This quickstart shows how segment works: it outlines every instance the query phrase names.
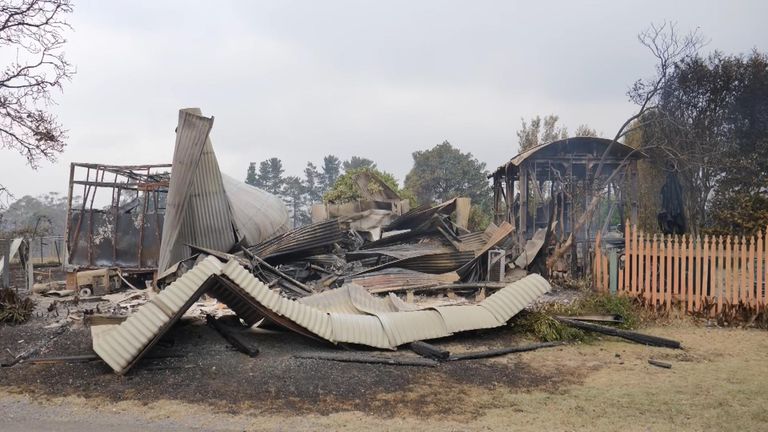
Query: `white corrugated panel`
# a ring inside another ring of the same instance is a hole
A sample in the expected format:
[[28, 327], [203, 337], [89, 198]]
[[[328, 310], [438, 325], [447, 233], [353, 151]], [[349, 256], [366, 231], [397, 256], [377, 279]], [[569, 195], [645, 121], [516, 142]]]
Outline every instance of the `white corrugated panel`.
[[298, 299], [297, 301], [301, 303], [315, 308], [321, 311], [329, 313], [352, 314], [358, 314], [362, 313], [353, 305], [349, 293], [349, 284], [339, 288], [329, 290]]
[[333, 329], [333, 337], [335, 342], [340, 342], [351, 343], [381, 348], [389, 349], [393, 348], [383, 328], [380, 320], [376, 316], [353, 314], [343, 314], [331, 313], [330, 318]]
[[423, 309], [419, 306], [411, 303], [406, 302], [401, 299], [394, 293], [389, 293], [388, 298], [393, 307], [395, 311], [414, 311]]
[[332, 341], [333, 337], [331, 323], [328, 314], [317, 309], [286, 298], [271, 290], [234, 260], [230, 260], [224, 267], [222, 271], [230, 280], [239, 286], [258, 302], [272, 311], [294, 322], [322, 338]]
[[172, 318], [211, 275], [219, 274], [221, 270], [221, 264], [215, 257], [207, 257], [175, 281], [159, 294], [155, 296], [119, 325], [106, 329], [101, 326], [92, 327], [93, 350], [98, 355], [118, 373], [123, 371], [159, 333], [162, 327], [169, 323]]
[[381, 313], [377, 314], [392, 346], [396, 347], [403, 344], [421, 340], [433, 339], [451, 335], [438, 311], [430, 310], [424, 310], [422, 311]]
[[512, 283], [490, 296], [479, 304], [493, 314], [499, 322], [504, 323], [539, 297], [547, 292], [551, 290], [551, 286], [546, 279], [537, 274], [530, 274], [524, 278]]
[[361, 286], [354, 284], [349, 284], [348, 287], [349, 296], [354, 307], [362, 313], [374, 314], [388, 312], [394, 312], [398, 311], [394, 304], [387, 298], [380, 298], [374, 296]]
[[263, 190], [226, 175], [222, 174], [223, 185], [230, 203], [234, 220], [240, 235], [247, 245], [255, 245], [284, 232], [292, 228], [289, 217], [288, 209], [280, 198]]
[[497, 327], [505, 323], [498, 321], [494, 315], [487, 309], [476, 305], [460, 305], [456, 306], [435, 307], [435, 309], [442, 317], [449, 332], [454, 333], [469, 330], [484, 329]]

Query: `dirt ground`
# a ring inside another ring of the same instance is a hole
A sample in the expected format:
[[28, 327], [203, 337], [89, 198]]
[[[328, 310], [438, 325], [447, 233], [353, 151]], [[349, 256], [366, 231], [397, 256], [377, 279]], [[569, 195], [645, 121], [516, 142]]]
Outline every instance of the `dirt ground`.
[[[262, 350], [255, 359], [233, 351], [219, 335], [198, 321], [188, 320], [173, 330], [151, 354], [170, 357], [144, 360], [125, 377], [116, 376], [100, 361], [66, 364], [24, 364], [0, 369], [0, 411], [6, 414], [0, 429], [4, 431], [69, 430], [76, 431], [187, 430], [402, 430], [600, 430], [610, 431], [721, 430], [765, 430], [768, 423], [768, 333], [758, 330], [706, 328], [683, 322], [644, 329], [648, 333], [682, 340], [685, 350], [646, 347], [611, 338], [492, 359], [445, 363], [433, 368], [343, 363], [292, 358], [293, 354], [334, 351], [332, 347], [285, 332], [250, 331], [248, 338]], [[455, 352], [508, 346], [527, 342], [508, 328], [454, 336], [435, 343]], [[0, 343], [6, 360], [28, 346], [43, 343], [52, 332], [35, 321], [21, 326], [0, 326]], [[87, 327], [71, 328], [49, 343], [39, 356], [88, 354], [91, 342]], [[672, 363], [672, 369], [662, 369], [647, 364], [649, 357]], [[414, 356], [406, 351], [389, 354], [395, 356]]]

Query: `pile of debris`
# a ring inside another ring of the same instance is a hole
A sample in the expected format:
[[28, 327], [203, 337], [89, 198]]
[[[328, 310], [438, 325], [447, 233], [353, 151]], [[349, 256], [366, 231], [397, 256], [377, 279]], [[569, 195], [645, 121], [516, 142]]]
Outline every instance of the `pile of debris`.
[[[355, 179], [361, 199], [354, 203], [327, 205], [315, 209], [316, 222], [289, 231], [274, 222], [257, 236], [250, 234], [259, 221], [236, 216], [243, 200], [234, 199], [221, 174], [208, 136], [214, 119], [202, 116], [197, 109], [180, 110], [176, 144], [159, 255], [158, 295], [130, 300], [131, 308], [116, 307], [111, 312], [123, 315], [119, 321], [92, 326], [94, 351], [117, 372], [124, 373], [185, 313], [209, 315], [223, 308], [202, 299], [209, 297], [233, 312], [245, 325], [276, 325], [332, 344], [351, 344], [389, 350], [413, 342], [444, 337], [460, 331], [497, 327], [551, 289], [549, 283], [539, 275], [529, 275], [507, 260], [507, 253], [527, 250], [517, 247], [511, 224], [491, 225], [482, 231], [472, 232], [467, 229], [471, 201], [464, 197], [408, 210], [408, 203], [371, 174], [362, 174]], [[523, 266], [531, 263], [524, 255], [515, 261]], [[261, 212], [268, 211], [270, 206], [260, 205]], [[120, 312], [132, 311], [127, 318]]]

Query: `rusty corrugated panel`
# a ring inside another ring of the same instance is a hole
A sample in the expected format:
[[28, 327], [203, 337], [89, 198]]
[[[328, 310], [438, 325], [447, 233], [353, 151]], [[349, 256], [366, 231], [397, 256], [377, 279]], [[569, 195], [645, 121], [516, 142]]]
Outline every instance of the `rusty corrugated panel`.
[[206, 283], [212, 275], [218, 274], [221, 270], [221, 263], [215, 258], [208, 256], [194, 267], [141, 307], [121, 324], [108, 329], [99, 329], [92, 332], [94, 352], [118, 373], [124, 373], [153, 345], [203, 292]]
[[455, 282], [459, 280], [458, 274], [454, 272], [450, 272], [442, 274], [435, 274], [423, 273], [411, 270], [396, 268], [390, 268], [374, 272], [358, 275], [346, 278], [346, 281], [362, 286], [372, 293], [389, 291], [394, 288], [398, 288], [405, 290], [411, 287], [424, 287], [441, 285]]
[[254, 308], [243, 298], [236, 292], [223, 284], [216, 284], [209, 290], [208, 294], [224, 304], [249, 326], [253, 326], [265, 317], [255, 308]]
[[314, 308], [283, 297], [278, 293], [271, 290], [267, 286], [246, 270], [235, 260], [230, 260], [222, 270], [223, 274], [253, 297], [256, 301], [278, 314], [285, 317], [313, 333], [324, 339], [332, 341], [333, 337], [330, 319], [326, 313]]
[[411, 257], [396, 260], [360, 271], [351, 277], [353, 278], [358, 275], [374, 272], [385, 269], [395, 267], [416, 271], [424, 273], [439, 274], [450, 272], [456, 270], [470, 262], [476, 257], [474, 251], [449, 251]]
[[389, 349], [393, 348], [388, 337], [382, 326], [382, 324], [378, 317], [369, 315], [330, 313], [330, 319], [333, 329], [334, 340], [338, 342], [351, 343], [381, 348]]
[[498, 321], [503, 323], [507, 321], [524, 308], [533, 302], [537, 298], [551, 290], [551, 286], [548, 281], [538, 274], [530, 274], [524, 278], [512, 283], [490, 296], [478, 305], [484, 307], [494, 315]]
[[421, 340], [426, 340], [449, 336], [451, 334], [447, 329], [444, 321], [439, 313], [433, 310], [420, 310], [422, 311], [378, 313], [376, 315], [380, 320], [390, 342], [393, 348], [403, 344]]
[[250, 248], [249, 251], [255, 255], [271, 263], [278, 263], [326, 253], [333, 249], [334, 244], [348, 240], [348, 233], [339, 220], [334, 219], [304, 226], [274, 237]]
[[442, 253], [448, 253], [454, 250], [446, 247], [436, 247], [432, 245], [424, 246], [420, 244], [406, 244], [404, 245], [394, 245], [386, 247], [348, 251], [345, 255], [347, 261], [354, 261], [373, 257], [386, 256], [398, 259], [412, 258], [427, 255], [432, 255]]
[[514, 230], [514, 227], [509, 223], [505, 221], [494, 231], [486, 243], [482, 248], [474, 251], [475, 258], [465, 264], [456, 271], [461, 277], [463, 281], [473, 277], [472, 275], [477, 273], [480, 262], [489, 250], [501, 243], [509, 237]]
[[499, 322], [493, 314], [489, 310], [478, 305], [458, 305], [454, 306], [436, 307], [435, 309], [442, 317], [445, 323], [447, 330], [452, 333], [470, 330], [493, 328], [505, 323]]

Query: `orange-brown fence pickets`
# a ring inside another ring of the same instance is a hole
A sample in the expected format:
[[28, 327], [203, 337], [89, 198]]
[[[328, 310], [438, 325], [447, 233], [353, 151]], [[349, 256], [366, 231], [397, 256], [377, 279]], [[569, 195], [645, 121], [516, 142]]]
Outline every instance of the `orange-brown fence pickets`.
[[[617, 275], [616, 285], [619, 292], [639, 297], [650, 305], [670, 308], [677, 303], [690, 312], [705, 312], [714, 315], [734, 306], [752, 309], [764, 309], [768, 300], [768, 290], [765, 285], [768, 281], [768, 228], [752, 236], [710, 236], [696, 237], [688, 235], [677, 236], [648, 234], [627, 225], [624, 232], [625, 242], [624, 254], [617, 270], [613, 274]], [[608, 292], [610, 284], [610, 262], [599, 235], [596, 239], [593, 272], [593, 282], [598, 290]]]

